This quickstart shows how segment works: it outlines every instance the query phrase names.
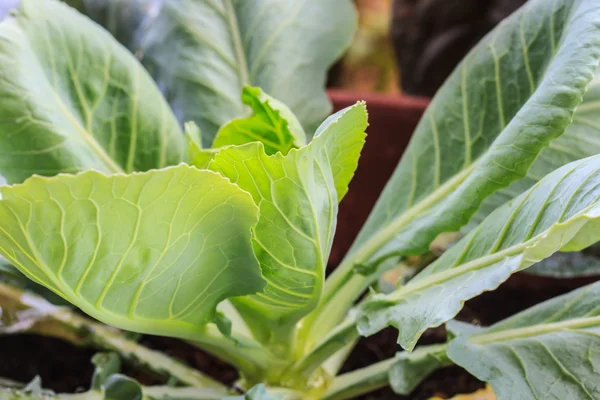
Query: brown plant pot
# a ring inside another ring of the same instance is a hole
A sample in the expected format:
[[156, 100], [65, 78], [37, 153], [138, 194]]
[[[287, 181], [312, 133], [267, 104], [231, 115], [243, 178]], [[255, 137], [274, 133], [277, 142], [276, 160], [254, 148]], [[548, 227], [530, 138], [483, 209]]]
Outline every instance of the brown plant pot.
[[368, 136], [359, 161], [359, 165], [355, 175], [350, 185], [350, 189], [340, 206], [337, 229], [329, 262], [331, 266], [337, 265], [346, 253], [368, 216], [386, 183], [392, 174], [400, 158], [407, 146], [411, 136], [421, 116], [429, 103], [429, 99], [417, 97], [393, 96], [368, 93], [361, 93], [338, 90], [329, 90], [329, 96], [333, 103], [336, 112], [361, 100], [366, 101], [369, 118]]

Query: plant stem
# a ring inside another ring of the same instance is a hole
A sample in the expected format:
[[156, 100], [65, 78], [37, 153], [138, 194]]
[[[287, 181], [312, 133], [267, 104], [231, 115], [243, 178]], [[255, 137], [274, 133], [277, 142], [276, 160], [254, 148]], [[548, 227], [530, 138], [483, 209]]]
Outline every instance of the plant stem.
[[388, 375], [390, 369], [397, 359], [393, 358], [376, 363], [364, 368], [360, 369], [341, 375], [335, 379], [333, 384], [329, 391], [325, 394], [322, 400], [341, 400], [354, 398], [358, 396], [389, 385], [389, 379]]
[[277, 368], [277, 358], [267, 349], [253, 340], [242, 337], [233, 337], [229, 339], [223, 337], [214, 326], [207, 326], [206, 334], [201, 336], [197, 341], [187, 341], [192, 345], [206, 351], [231, 364], [238, 369], [246, 380], [253, 384], [259, 382], [261, 378], [273, 368]]
[[68, 308], [55, 306], [39, 296], [25, 292], [0, 282], [0, 303], [3, 307], [4, 313], [11, 312], [19, 317], [16, 322], [3, 330], [4, 333], [31, 332], [61, 339], [80, 346], [88, 346], [117, 352], [123, 359], [139, 364], [143, 367], [161, 376], [172, 376], [182, 383], [196, 387], [211, 388], [223, 390], [227, 388], [224, 385], [177, 361], [160, 352], [148, 349], [134, 341], [126, 339], [121, 331], [116, 330], [82, 316], [78, 315]]
[[316, 346], [312, 350], [296, 363], [292, 370], [296, 373], [304, 376], [308, 376], [334, 355], [337, 352], [357, 340], [360, 336], [356, 327], [356, 317], [352, 315], [338, 327], [332, 331]]

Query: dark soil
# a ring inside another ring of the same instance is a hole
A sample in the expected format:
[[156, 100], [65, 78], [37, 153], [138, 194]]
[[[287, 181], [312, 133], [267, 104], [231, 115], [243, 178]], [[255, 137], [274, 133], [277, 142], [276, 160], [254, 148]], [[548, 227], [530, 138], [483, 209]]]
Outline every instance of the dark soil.
[[[36, 375], [41, 376], [44, 387], [60, 392], [73, 392], [87, 390], [93, 371], [90, 359], [94, 353], [92, 350], [79, 348], [55, 339], [26, 335], [0, 336], [0, 376], [22, 382], [30, 381]], [[467, 302], [458, 319], [476, 324], [488, 325], [526, 308], [590, 282], [590, 279], [578, 280], [557, 280], [518, 274], [510, 279], [496, 291], [487, 293]], [[427, 399], [433, 396], [449, 397], [455, 394], [473, 392], [484, 385], [457, 366], [437, 371], [416, 388], [410, 397], [397, 396], [389, 389], [383, 389], [366, 395], [361, 399], [378, 400], [390, 399], [411, 400]], [[224, 363], [183, 342], [173, 339], [145, 335], [140, 341], [145, 345], [162, 351], [229, 385], [233, 385], [237, 377], [236, 371]], [[396, 334], [393, 329], [387, 329], [369, 338], [361, 340], [344, 365], [343, 371], [350, 371], [390, 357], [397, 351]], [[139, 373], [134, 367], [126, 366], [123, 372], [146, 384], [157, 384], [165, 382], [157, 377]], [[421, 344], [442, 342], [446, 336], [443, 327], [427, 331], [421, 340]]]

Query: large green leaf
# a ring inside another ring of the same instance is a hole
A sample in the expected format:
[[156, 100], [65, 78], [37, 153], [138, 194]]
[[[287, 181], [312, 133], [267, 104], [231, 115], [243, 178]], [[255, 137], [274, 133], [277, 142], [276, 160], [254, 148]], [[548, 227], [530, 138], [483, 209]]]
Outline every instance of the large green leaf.
[[150, 169], [180, 162], [183, 154], [183, 138], [177, 122], [153, 81], [130, 53], [113, 39], [108, 33], [69, 7], [54, 0], [22, 0], [20, 9], [0, 24], [0, 96], [2, 100], [2, 112], [0, 116], [0, 173], [10, 182], [20, 182], [33, 174], [52, 175], [59, 173], [93, 169], [108, 173]]
[[350, 253], [353, 262], [363, 264], [394, 255], [422, 254], [438, 234], [457, 230], [467, 223], [485, 198], [524, 176], [540, 152], [552, 141], [564, 133], [597, 67], [600, 54], [600, 7], [595, 0], [532, 0], [498, 26], [469, 53], [436, 95], [422, 119], [402, 159]]
[[375, 295], [362, 306], [358, 326], [362, 334], [371, 334], [391, 324], [400, 330], [399, 342], [404, 348], [412, 349], [420, 335], [428, 328], [440, 325], [456, 315], [465, 301], [485, 291], [495, 289], [513, 273], [548, 257], [557, 251], [571, 251], [580, 250], [600, 240], [600, 156], [594, 156], [567, 165], [547, 176], [527, 192], [493, 212], [483, 223], [403, 287], [389, 295]]
[[174, 167], [129, 175], [116, 174], [108, 177], [98, 172], [89, 171], [74, 175], [61, 175], [51, 178], [31, 177], [22, 184], [0, 189], [0, 253], [31, 279], [49, 288], [97, 319], [112, 325], [132, 331], [195, 339], [205, 323], [212, 321], [216, 305], [225, 298], [254, 293], [261, 290], [265, 284], [252, 249], [251, 230], [258, 220], [258, 209], [249, 195], [214, 172], [182, 165]]
[[582, 102], [578, 107], [573, 118], [573, 122], [568, 128], [564, 135], [549, 144], [547, 148], [543, 150], [528, 171], [526, 176], [507, 187], [501, 189], [486, 199], [466, 227], [465, 231], [475, 228], [488, 214], [507, 201], [514, 198], [528, 189], [549, 173], [570, 162], [600, 153], [600, 73], [597, 72], [595, 78], [590, 84]]
[[247, 113], [247, 109], [238, 97], [245, 85], [260, 87], [268, 93], [288, 105], [297, 116], [307, 132], [311, 133], [331, 110], [324, 89], [325, 75], [328, 68], [342, 53], [349, 44], [356, 25], [356, 13], [350, 0], [305, 1], [272, 0], [266, 1], [228, 0], [170, 0], [162, 2], [162, 7], [142, 35], [140, 49], [145, 64], [163, 91], [180, 121], [195, 121], [203, 132], [204, 146], [209, 147], [220, 126]]
[[152, 15], [160, 6], [161, 0], [62, 0], [82, 13], [86, 15], [109, 31], [117, 40], [133, 52], [137, 50], [138, 43], [145, 26], [152, 20]]
[[480, 379], [490, 383], [499, 400], [512, 399], [526, 400], [533, 399], [555, 400], [574, 399], [600, 399], [600, 380], [597, 375], [600, 367], [600, 282], [543, 303], [489, 327], [478, 331], [475, 335], [460, 337], [450, 342], [447, 353], [450, 359]]
[[[253, 236], [254, 248], [261, 265], [263, 275], [268, 283], [265, 292], [235, 300], [237, 305], [258, 314], [252, 321], [259, 324], [262, 317], [272, 323], [288, 326], [313, 309], [319, 303], [327, 261], [335, 232], [338, 204], [344, 195], [357, 165], [360, 152], [364, 143], [367, 115], [364, 103], [359, 103], [332, 116], [320, 127], [311, 143], [300, 149], [293, 149], [286, 155], [279, 153], [270, 156], [266, 154], [262, 142], [223, 148], [214, 158], [209, 167], [225, 176], [251, 194], [260, 209], [260, 217]], [[269, 326], [262, 326], [269, 333]]]
[[252, 109], [253, 113], [250, 117], [236, 119], [228, 123], [219, 129], [212, 146], [213, 148], [231, 145], [240, 145], [257, 141], [262, 142], [266, 153], [272, 155], [279, 151], [284, 155], [291, 149], [300, 147], [306, 144], [306, 136], [300, 124], [293, 113], [282, 103], [263, 92], [260, 88], [244, 87], [242, 94], [242, 101]]

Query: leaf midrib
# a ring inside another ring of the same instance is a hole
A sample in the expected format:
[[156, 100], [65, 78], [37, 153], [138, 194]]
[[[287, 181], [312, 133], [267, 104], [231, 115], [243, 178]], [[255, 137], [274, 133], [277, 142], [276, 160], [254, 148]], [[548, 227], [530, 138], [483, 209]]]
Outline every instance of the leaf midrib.
[[440, 201], [446, 196], [454, 191], [474, 170], [477, 163], [476, 162], [464, 169], [417, 204], [401, 214], [376, 234], [353, 254], [348, 259], [354, 264], [363, 262], [371, 256], [386, 243], [397, 234], [402, 232], [402, 227], [420, 216], [425, 211], [429, 209]]
[[249, 76], [248, 63], [242, 44], [241, 33], [240, 33], [235, 10], [230, 0], [224, 0], [225, 14], [227, 23], [232, 36], [232, 43], [235, 55], [238, 62], [238, 66], [237, 71], [240, 78], [241, 85], [245, 86], [250, 84]]
[[525, 338], [548, 333], [558, 332], [568, 330], [575, 330], [588, 328], [600, 325], [600, 316], [594, 317], [587, 317], [572, 319], [567, 321], [552, 323], [541, 324], [523, 328], [512, 329], [504, 331], [485, 334], [478, 334], [468, 338], [472, 343], [481, 345], [512, 340]]

